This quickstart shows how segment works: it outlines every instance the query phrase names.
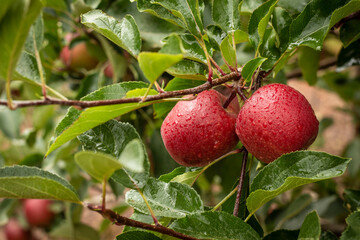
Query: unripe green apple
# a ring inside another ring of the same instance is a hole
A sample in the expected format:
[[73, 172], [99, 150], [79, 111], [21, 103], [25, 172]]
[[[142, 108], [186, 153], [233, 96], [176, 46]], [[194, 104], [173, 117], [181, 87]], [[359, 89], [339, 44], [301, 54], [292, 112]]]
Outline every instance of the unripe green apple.
[[301, 93], [289, 86], [282, 84], [269, 84], [259, 89], [248, 99], [245, 102], [239, 113], [236, 123], [236, 132], [240, 140], [249, 152], [262, 162], [269, 163], [286, 153], [308, 148], [313, 143], [317, 136], [319, 123], [310, 104]]
[[45, 227], [50, 225], [52, 220], [55, 216], [54, 212], [50, 209], [52, 202], [51, 200], [43, 199], [25, 199], [23, 203], [23, 207], [26, 219], [28, 223], [32, 226], [34, 226]]
[[8, 223], [6, 225], [4, 230], [5, 234], [7, 240], [27, 240], [31, 239], [31, 236], [30, 231], [26, 230], [20, 225], [18, 221], [14, 219], [10, 219]]
[[234, 148], [238, 141], [235, 131], [235, 123], [237, 115], [237, 98], [225, 110], [222, 105], [226, 100], [225, 96], [214, 90], [202, 91], [194, 100], [185, 101], [181, 101], [177, 103], [164, 120], [161, 129], [161, 133], [164, 144], [167, 150], [173, 159], [180, 164], [186, 166], [204, 166], [228, 152]]

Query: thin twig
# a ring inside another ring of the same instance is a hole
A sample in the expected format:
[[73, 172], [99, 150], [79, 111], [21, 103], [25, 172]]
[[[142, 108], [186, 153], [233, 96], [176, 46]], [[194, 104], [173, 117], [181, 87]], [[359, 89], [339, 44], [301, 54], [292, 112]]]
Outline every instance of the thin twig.
[[243, 188], [243, 185], [246, 173], [246, 168], [248, 155], [248, 151], [244, 147], [243, 155], [241, 171], [238, 188], [237, 191], [236, 199], [233, 214], [234, 216], [238, 216], [240, 201]]
[[[319, 70], [328, 68], [337, 64], [337, 59], [335, 58], [328, 58], [319, 62], [319, 66], [318, 68]], [[296, 69], [286, 74], [286, 78], [288, 79], [292, 79], [301, 77], [302, 75], [301, 69]]]
[[124, 225], [148, 230], [153, 231], [185, 240], [197, 240], [199, 239], [180, 233], [175, 231], [171, 229], [161, 225], [153, 225], [137, 221], [120, 215], [113, 211], [109, 209], [105, 209], [103, 210], [100, 206], [89, 204], [87, 204], [86, 207], [91, 210], [97, 212], [103, 216], [105, 218], [109, 220], [113, 223], [117, 225]]
[[[212, 83], [207, 82], [199, 86], [192, 88], [181, 90], [164, 92], [156, 95], [152, 95], [148, 96], [144, 99], [142, 97], [126, 98], [110, 100], [85, 101], [77, 100], [67, 100], [51, 98], [49, 97], [45, 99], [39, 100], [12, 101], [13, 108], [18, 108], [34, 106], [55, 105], [73, 106], [77, 106], [83, 108], [93, 107], [98, 106], [111, 105], [127, 103], [133, 103], [146, 102], [164, 99], [180, 96], [195, 94], [202, 92], [202, 91], [210, 89], [214, 86], [220, 85], [226, 82], [239, 79], [239, 73], [234, 72], [222, 77], [213, 80]], [[8, 101], [4, 100], [0, 100], [0, 105], [8, 106]]]

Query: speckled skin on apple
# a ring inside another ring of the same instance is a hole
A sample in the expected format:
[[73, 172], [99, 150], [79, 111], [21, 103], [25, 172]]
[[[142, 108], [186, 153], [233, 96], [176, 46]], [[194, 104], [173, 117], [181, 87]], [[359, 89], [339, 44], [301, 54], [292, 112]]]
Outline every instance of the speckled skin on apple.
[[227, 98], [215, 90], [208, 90], [200, 93], [195, 100], [187, 101], [182, 101], [178, 102], [165, 119], [161, 128], [161, 134], [166, 148], [174, 160], [180, 164], [186, 166], [204, 166], [232, 150], [238, 142], [238, 138], [235, 132], [235, 124], [237, 115], [236, 104], [238, 104], [236, 99], [230, 104], [226, 110], [221, 106]]
[[258, 89], [245, 103], [239, 113], [236, 124], [236, 131], [240, 140], [250, 153], [251, 153], [258, 159], [266, 163], [272, 162], [283, 154], [307, 148], [313, 143], [316, 138], [318, 131], [319, 123], [310, 104], [301, 93], [289, 86], [282, 84], [271, 84]]

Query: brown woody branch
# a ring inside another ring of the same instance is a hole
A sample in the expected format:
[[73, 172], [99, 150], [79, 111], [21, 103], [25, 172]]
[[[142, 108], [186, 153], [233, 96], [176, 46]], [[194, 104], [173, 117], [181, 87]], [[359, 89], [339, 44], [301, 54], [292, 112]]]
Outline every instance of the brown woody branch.
[[[327, 58], [329, 59], [325, 59], [321, 61], [320, 61], [318, 69], [320, 69], [319, 70], [328, 68], [337, 64], [337, 59], [335, 58]], [[302, 75], [301, 69], [296, 69], [286, 74], [286, 78], [288, 79], [292, 79], [301, 77], [303, 74]]]
[[[126, 103], [147, 102], [176, 97], [192, 94], [196, 94], [206, 90], [210, 89], [214, 86], [220, 85], [226, 82], [233, 80], [239, 80], [240, 76], [240, 72], [233, 72], [227, 75], [213, 80], [211, 84], [207, 82], [199, 86], [193, 88], [175, 91], [170, 91], [162, 93], [156, 95], [152, 95], [148, 96], [144, 99], [142, 97], [126, 98], [110, 100], [85, 101], [77, 100], [64, 100], [52, 98], [48, 97], [42, 100], [36, 100], [14, 101], [12, 102], [14, 109], [19, 108], [35, 106], [53, 105], [76, 106], [81, 108], [85, 108], [99, 106], [121, 104]], [[8, 101], [4, 100], [0, 100], [0, 105], [8, 106]]]
[[88, 204], [87, 208], [100, 214], [105, 218], [109, 220], [113, 223], [117, 225], [124, 225], [132, 227], [144, 229], [164, 234], [181, 239], [186, 240], [198, 240], [198, 239], [175, 231], [174, 230], [161, 225], [153, 225], [137, 221], [120, 215], [113, 211], [109, 209], [104, 209], [100, 206]]

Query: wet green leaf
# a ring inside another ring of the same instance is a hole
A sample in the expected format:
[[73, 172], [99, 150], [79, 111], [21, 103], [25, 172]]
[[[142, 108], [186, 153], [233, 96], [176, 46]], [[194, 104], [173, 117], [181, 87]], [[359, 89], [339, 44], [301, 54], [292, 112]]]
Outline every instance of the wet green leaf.
[[240, 29], [241, 22], [240, 21], [240, 6], [241, 1], [239, 0], [215, 0], [213, 1], [212, 12], [212, 16], [215, 23], [222, 28], [225, 32], [229, 33], [234, 31], [238, 29]]
[[204, 75], [207, 73], [207, 69], [204, 64], [189, 60], [182, 60], [176, 64], [171, 67], [167, 69], [167, 72], [172, 75], [179, 78], [189, 79], [198, 80], [207, 80], [206, 76]]
[[92, 10], [82, 15], [81, 16], [81, 22], [90, 28], [100, 33], [119, 46], [123, 48], [127, 51], [132, 55], [136, 57], [139, 53], [141, 49], [141, 42], [140, 33], [133, 17], [129, 15], [125, 16], [121, 21], [119, 21], [112, 17], [107, 15], [100, 10]]
[[[69, 110], [67, 114], [57, 126], [55, 132], [55, 138], [52, 142], [46, 155], [47, 155], [60, 146], [88, 130], [116, 117], [145, 106], [152, 104], [152, 102], [146, 102], [144, 103], [131, 103], [101, 106], [88, 108], [82, 111], [76, 109], [72, 107]], [[147, 89], [138, 89], [149, 86], [142, 82], [125, 82], [123, 83], [115, 84], [108, 86], [102, 88], [82, 98], [82, 100], [101, 100], [120, 99], [126, 97], [142, 97]], [[155, 94], [155, 91], [151, 91], [151, 94]]]
[[344, 17], [360, 9], [360, 0], [344, 1], [332, 1], [330, 2], [326, 0], [314, 0], [309, 3], [301, 13], [300, 15], [295, 18], [290, 27], [290, 42], [289, 49], [293, 49], [301, 45], [304, 45], [312, 48], [318, 51], [321, 50], [324, 39], [326, 35], [331, 28], [333, 26]]
[[21, 199], [25, 198], [48, 199], [52, 199], [79, 203], [80, 201], [74, 188], [64, 179], [52, 173], [35, 167], [19, 166], [14, 166], [10, 167], [6, 167], [0, 168], [0, 198], [14, 198]]
[[256, 9], [254, 11], [250, 19], [248, 29], [250, 43], [252, 44], [254, 48], [258, 50], [263, 41], [263, 36], [264, 38], [265, 31], [268, 25], [269, 20], [273, 11], [278, 0], [270, 0], [260, 6]]
[[220, 47], [221, 53], [225, 61], [231, 66], [236, 67], [237, 63], [236, 58], [236, 52], [233, 46], [232, 36], [230, 35], [229, 35], [221, 42]]
[[236, 217], [225, 212], [206, 212], [202, 213], [197, 213], [189, 215], [184, 218], [176, 220], [170, 227], [176, 231], [201, 239], [205, 239], [230, 240], [251, 240], [260, 239], [259, 235], [255, 231], [252, 227], [239, 218]]
[[[119, 122], [115, 120], [111, 120], [86, 132], [77, 137], [82, 144], [84, 149], [97, 152], [102, 152], [111, 155], [117, 160], [122, 159], [124, 166], [128, 166], [128, 168], [117, 170], [112, 176], [112, 180], [125, 186], [130, 188], [134, 188], [133, 181], [141, 188], [146, 182], [149, 176], [149, 165], [148, 157], [145, 150], [145, 146], [141, 143], [141, 139], [133, 126], [128, 123]], [[124, 152], [130, 151], [129, 154], [133, 154], [128, 146], [133, 140], [137, 140], [140, 145], [135, 153], [142, 152], [137, 159], [142, 161], [128, 162], [125, 157]], [[128, 164], [135, 164], [135, 170], [140, 169], [144, 172], [138, 173], [131, 170], [131, 166]]]
[[[145, 186], [142, 190], [143, 193], [150, 205], [153, 211], [156, 216], [161, 216], [175, 218], [181, 218], [191, 213], [199, 212], [203, 212], [203, 204], [200, 197], [194, 189], [187, 185], [175, 182], [166, 183], [152, 178], [150, 178]], [[141, 212], [146, 214], [150, 214], [150, 213], [143, 199], [139, 193], [135, 190], [130, 190], [126, 195], [126, 202], [137, 210]]]
[[247, 206], [250, 213], [254, 213], [258, 209], [264, 204], [276, 196], [290, 189], [292, 189], [305, 184], [331, 178], [342, 175], [345, 171], [350, 159], [342, 158], [321, 152], [307, 151], [299, 151], [284, 155], [268, 165], [261, 170], [254, 179], [251, 185], [250, 194], [247, 200]]

